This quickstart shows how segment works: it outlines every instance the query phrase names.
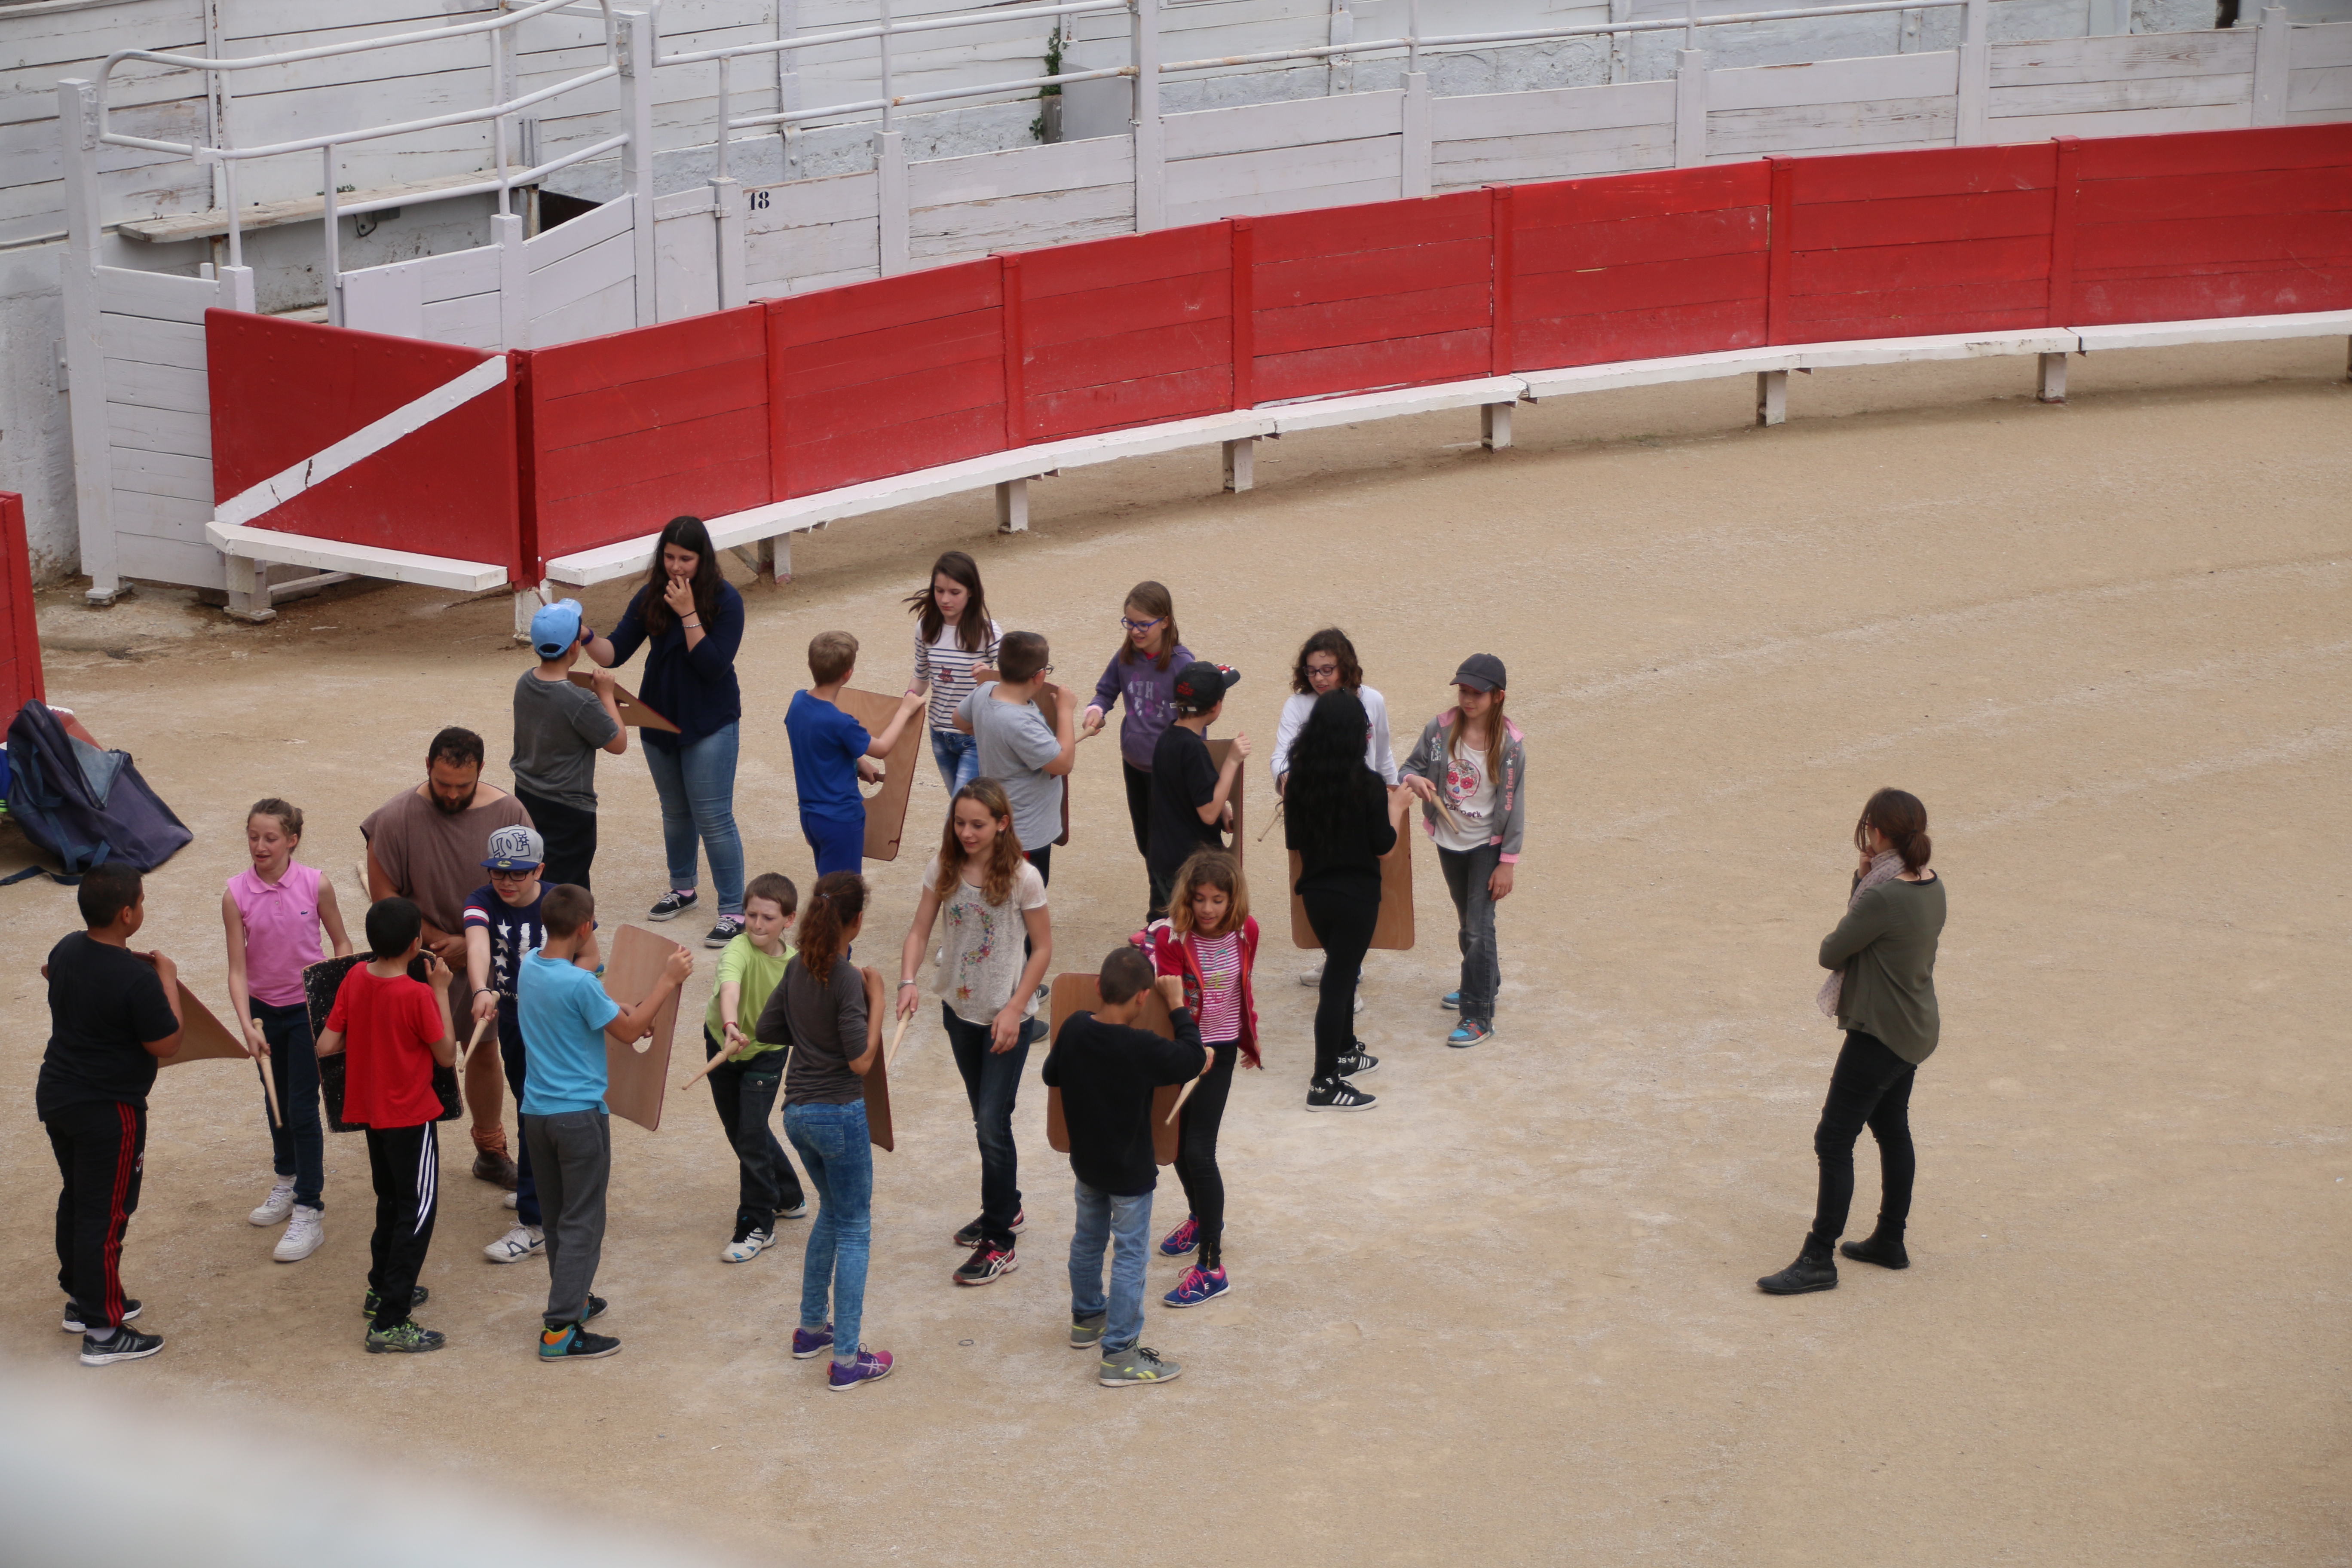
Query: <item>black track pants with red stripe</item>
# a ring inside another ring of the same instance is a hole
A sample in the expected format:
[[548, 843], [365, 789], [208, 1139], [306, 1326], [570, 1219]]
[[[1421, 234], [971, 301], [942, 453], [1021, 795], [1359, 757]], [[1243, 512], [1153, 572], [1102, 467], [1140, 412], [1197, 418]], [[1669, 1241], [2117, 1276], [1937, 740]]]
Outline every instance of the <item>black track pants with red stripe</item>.
[[138, 1206], [148, 1117], [144, 1109], [112, 1101], [89, 1101], [59, 1107], [44, 1121], [63, 1181], [56, 1216], [56, 1247], [59, 1263], [58, 1282], [69, 1300], [81, 1307], [84, 1325], [92, 1330], [120, 1326], [126, 1300], [119, 1269], [127, 1221]]

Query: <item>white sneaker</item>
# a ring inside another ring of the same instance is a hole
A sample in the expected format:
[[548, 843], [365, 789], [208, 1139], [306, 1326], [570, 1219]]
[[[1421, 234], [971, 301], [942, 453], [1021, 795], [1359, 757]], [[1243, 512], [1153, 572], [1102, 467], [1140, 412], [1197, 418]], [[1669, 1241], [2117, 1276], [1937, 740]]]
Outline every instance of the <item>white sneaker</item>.
[[510, 1189], [503, 1194], [501, 1202], [504, 1208], [509, 1211], [515, 1211], [518, 1206], [518, 1194]]
[[1299, 973], [1298, 982], [1300, 985], [1307, 988], [1316, 988], [1319, 986], [1324, 971], [1325, 965], [1323, 962], [1318, 962], [1311, 968]]
[[751, 1260], [774, 1243], [772, 1231], [765, 1229], [751, 1229], [741, 1238], [731, 1241], [722, 1249], [721, 1256], [723, 1262], [739, 1263]]
[[277, 1261], [287, 1263], [300, 1261], [314, 1253], [323, 1243], [323, 1215], [320, 1209], [298, 1205], [292, 1208], [290, 1222], [274, 1248], [273, 1257]]
[[264, 1203], [248, 1213], [248, 1222], [255, 1226], [266, 1226], [286, 1221], [294, 1206], [294, 1181], [290, 1178], [280, 1178], [275, 1183]]
[[493, 1263], [509, 1264], [543, 1254], [545, 1244], [543, 1228], [517, 1224], [506, 1235], [483, 1248], [486, 1258]]

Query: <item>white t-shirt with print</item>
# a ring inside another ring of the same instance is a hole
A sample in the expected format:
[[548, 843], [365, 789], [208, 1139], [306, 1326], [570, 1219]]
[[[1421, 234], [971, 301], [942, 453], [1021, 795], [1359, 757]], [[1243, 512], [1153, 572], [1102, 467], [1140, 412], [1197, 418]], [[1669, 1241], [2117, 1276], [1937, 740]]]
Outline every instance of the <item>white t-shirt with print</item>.
[[[1035, 868], [1024, 860], [1020, 864], [1005, 903], [987, 904], [981, 885], [959, 879], [953, 895], [940, 903], [940, 958], [936, 969], [934, 989], [958, 1018], [975, 1025], [989, 1025], [1012, 996], [1024, 965], [1025, 911], [1047, 907], [1047, 886]], [[923, 872], [923, 887], [936, 886], [940, 863], [935, 854]], [[1023, 1016], [1034, 1016], [1037, 1005], [1034, 992], [1024, 1008]], [[968, 874], [978, 869], [967, 863]]]
[[1436, 821], [1434, 837], [1438, 847], [1461, 852], [1487, 846], [1493, 840], [1497, 795], [1495, 779], [1489, 773], [1485, 750], [1466, 742], [1449, 755], [1446, 774], [1442, 787], [1444, 797], [1460, 828], [1457, 832], [1441, 813]]

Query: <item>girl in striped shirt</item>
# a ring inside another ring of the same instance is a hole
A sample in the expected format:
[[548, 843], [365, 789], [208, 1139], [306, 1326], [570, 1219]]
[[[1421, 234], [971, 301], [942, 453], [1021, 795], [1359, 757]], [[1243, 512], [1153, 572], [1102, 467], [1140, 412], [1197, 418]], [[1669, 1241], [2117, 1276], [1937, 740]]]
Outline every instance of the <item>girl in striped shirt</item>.
[[945, 786], [951, 795], [979, 775], [977, 737], [955, 730], [953, 721], [957, 709], [979, 681], [994, 679], [1002, 628], [989, 616], [976, 561], [965, 552], [950, 551], [940, 555], [932, 569], [929, 586], [905, 601], [919, 620], [915, 639], [914, 674], [908, 691], [910, 695], [929, 686], [928, 721], [934, 757]]
[[1191, 1207], [1187, 1219], [1162, 1239], [1159, 1249], [1167, 1257], [1199, 1256], [1163, 1301], [1171, 1308], [1194, 1307], [1228, 1292], [1232, 1287], [1221, 1259], [1225, 1192], [1215, 1153], [1218, 1135], [1237, 1061], [1261, 1068], [1251, 979], [1260, 931], [1249, 911], [1247, 889], [1238, 859], [1228, 850], [1204, 848], [1185, 860], [1173, 880], [1167, 919], [1156, 921], [1139, 937], [1160, 975], [1178, 975], [1213, 1061], [1180, 1112], [1180, 1141], [1175, 1167]]

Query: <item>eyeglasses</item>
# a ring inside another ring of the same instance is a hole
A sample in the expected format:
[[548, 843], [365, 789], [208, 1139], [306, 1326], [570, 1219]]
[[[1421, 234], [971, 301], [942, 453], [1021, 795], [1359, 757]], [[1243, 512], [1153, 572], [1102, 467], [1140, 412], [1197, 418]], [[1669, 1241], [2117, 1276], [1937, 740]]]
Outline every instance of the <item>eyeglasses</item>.
[[490, 875], [492, 881], [519, 881], [528, 879], [537, 868], [528, 869], [491, 869]]
[[1137, 621], [1121, 616], [1120, 620], [1121, 626], [1129, 632], [1150, 629], [1162, 623], [1166, 617], [1158, 617], [1144, 621]]
[[1336, 678], [1339, 673], [1338, 665], [1317, 665], [1309, 663], [1307, 667], [1307, 673], [1311, 678]]
[[1040, 668], [1039, 674], [1044, 675], [1048, 675], [1054, 672], [1055, 667], [1050, 663]]

